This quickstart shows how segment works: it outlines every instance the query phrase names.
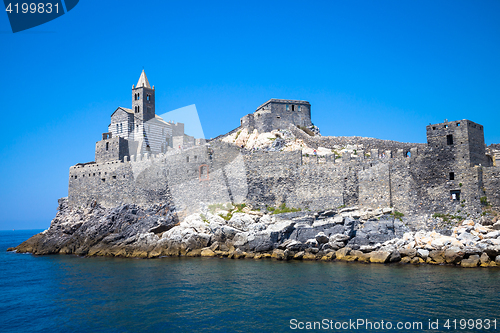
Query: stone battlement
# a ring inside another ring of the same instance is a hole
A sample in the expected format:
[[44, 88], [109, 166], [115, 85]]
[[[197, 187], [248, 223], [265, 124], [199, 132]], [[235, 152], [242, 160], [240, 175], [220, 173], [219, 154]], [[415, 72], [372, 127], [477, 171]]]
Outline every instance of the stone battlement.
[[[289, 207], [318, 210], [336, 208], [344, 205], [376, 208], [391, 207], [407, 215], [429, 215], [433, 213], [474, 216], [481, 214], [486, 201], [500, 208], [500, 168], [495, 165], [500, 146], [485, 147], [483, 126], [465, 119], [426, 126], [427, 143], [409, 143], [361, 137], [325, 137], [307, 134], [303, 129], [312, 125], [310, 102], [298, 100], [271, 99], [241, 119], [241, 126], [231, 132], [246, 130], [267, 133], [277, 129], [288, 129], [297, 141], [312, 149], [325, 148], [321, 156], [306, 154], [300, 150], [288, 151], [251, 151], [223, 141], [218, 137], [207, 144], [184, 134], [184, 124], [167, 122], [154, 114], [155, 93], [143, 71], [136, 87], [132, 91], [132, 109], [118, 108], [113, 114], [111, 123], [102, 140], [96, 143], [96, 162], [78, 164], [69, 168], [68, 204], [73, 208], [96, 202], [105, 207], [115, 207], [124, 203], [143, 205], [162, 204], [173, 200], [178, 211], [196, 211], [203, 205], [222, 203], [246, 203], [255, 207], [276, 206], [285, 204]], [[358, 149], [338, 149], [349, 145]]]

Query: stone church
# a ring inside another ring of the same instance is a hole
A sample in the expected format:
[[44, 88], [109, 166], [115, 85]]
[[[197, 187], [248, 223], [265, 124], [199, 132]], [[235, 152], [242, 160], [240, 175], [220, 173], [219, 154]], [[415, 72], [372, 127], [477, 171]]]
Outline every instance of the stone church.
[[111, 122], [108, 128], [108, 132], [104, 133], [101, 141], [96, 142], [96, 149], [95, 160], [97, 163], [102, 162], [120, 160], [127, 156], [146, 154], [155, 154], [164, 153], [170, 148], [179, 148], [186, 145], [193, 145], [195, 141], [193, 137], [185, 135], [183, 123], [166, 122], [160, 116], [156, 115], [155, 104], [155, 86], [151, 86], [143, 69], [136, 86], [132, 85], [132, 108], [119, 107], [111, 114]]

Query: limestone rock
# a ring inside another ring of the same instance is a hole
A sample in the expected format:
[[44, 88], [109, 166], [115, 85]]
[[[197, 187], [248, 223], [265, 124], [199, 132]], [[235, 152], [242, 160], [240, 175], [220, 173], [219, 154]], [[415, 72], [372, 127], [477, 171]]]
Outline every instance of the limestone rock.
[[350, 254], [352, 248], [346, 247], [341, 249], [337, 251], [336, 252], [336, 259], [341, 260], [342, 260]]
[[429, 252], [429, 256], [435, 263], [440, 264], [446, 263], [445, 255], [445, 251], [439, 250], [434, 250]]
[[458, 248], [449, 248], [451, 249], [447, 249], [444, 254], [445, 260], [447, 263], [454, 264], [458, 264], [462, 259], [465, 253], [461, 250]]
[[429, 254], [429, 251], [424, 249], [418, 249], [417, 251], [417, 255], [423, 259], [425, 261], [427, 258]]
[[253, 216], [248, 214], [240, 213], [234, 213], [230, 220], [228, 221], [228, 225], [233, 228], [244, 231], [248, 231], [249, 230], [249, 226], [255, 223], [257, 219]]
[[370, 254], [370, 262], [375, 263], [385, 263], [389, 261], [391, 254], [390, 252], [384, 251], [376, 251], [371, 253]]
[[301, 252], [297, 252], [294, 256], [293, 259], [299, 260], [303, 259], [303, 257], [305, 254], [305, 252], [303, 251], [299, 251]]
[[480, 257], [477, 255], [472, 255], [467, 259], [463, 259], [461, 262], [461, 266], [464, 267], [468, 268], [477, 267], [480, 262]]
[[490, 257], [485, 253], [483, 253], [480, 257], [480, 265], [484, 267], [490, 266], [489, 265], [491, 261]]
[[215, 256], [215, 252], [209, 247], [207, 248], [202, 249], [200, 254], [201, 254], [202, 257], [213, 257]]
[[284, 260], [286, 259], [284, 251], [279, 249], [275, 249], [272, 254], [271, 257], [279, 260]]
[[416, 250], [412, 248], [408, 249], [404, 248], [406, 249], [401, 249], [399, 250], [401, 257], [407, 257], [412, 258], [416, 256], [417, 255], [417, 251]]
[[314, 260], [316, 259], [316, 255], [315, 255], [312, 253], [305, 253], [302, 258], [304, 260]]
[[321, 259], [321, 260], [326, 261], [330, 261], [335, 259], [336, 258], [336, 254], [335, 251], [331, 251], [333, 252], [330, 252], [324, 255]]

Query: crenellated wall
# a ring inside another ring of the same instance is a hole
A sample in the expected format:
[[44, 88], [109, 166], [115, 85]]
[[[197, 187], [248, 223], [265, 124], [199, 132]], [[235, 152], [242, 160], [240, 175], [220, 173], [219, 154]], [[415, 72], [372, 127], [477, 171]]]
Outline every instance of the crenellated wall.
[[179, 211], [197, 211], [202, 203], [245, 202], [257, 207], [276, 206], [284, 203], [289, 207], [318, 210], [335, 208], [344, 205], [376, 208], [391, 206], [406, 215], [413, 215], [438, 213], [475, 215], [481, 213], [480, 197], [485, 196], [495, 205], [500, 206], [499, 179], [499, 168], [478, 166], [466, 167], [460, 162], [455, 162], [453, 148], [447, 147], [410, 148], [411, 154], [406, 154], [405, 149], [387, 150], [370, 149], [370, 154], [361, 151], [357, 155], [345, 154], [340, 158], [330, 155], [325, 158], [303, 156], [301, 151], [283, 152], [251, 152], [225, 142], [213, 142], [209, 145], [197, 146], [184, 150], [173, 150], [164, 154], [124, 157], [122, 161], [99, 163], [79, 164], [70, 168], [69, 193], [69, 205], [80, 206], [95, 201], [106, 207], [113, 207], [126, 202], [144, 205], [163, 202], [169, 198], [173, 199]]

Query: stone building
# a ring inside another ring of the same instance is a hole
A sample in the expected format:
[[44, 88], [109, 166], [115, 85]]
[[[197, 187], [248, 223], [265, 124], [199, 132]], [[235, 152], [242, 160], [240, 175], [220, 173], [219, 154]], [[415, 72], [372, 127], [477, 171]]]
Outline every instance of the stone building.
[[166, 122], [160, 116], [156, 115], [155, 104], [155, 86], [151, 87], [147, 77], [143, 69], [136, 86], [132, 85], [132, 109], [119, 107], [111, 114], [111, 122], [108, 128], [108, 132], [104, 133], [101, 141], [96, 143], [96, 149], [95, 158], [96, 162], [101, 162], [117, 160], [122, 160], [126, 156], [137, 155], [147, 153], [152, 154], [165, 153], [168, 148], [173, 148], [195, 143], [194, 138], [184, 134], [184, 124], [180, 123]]
[[258, 107], [254, 113], [244, 116], [241, 120], [241, 127], [245, 127], [252, 131], [256, 128], [260, 133], [269, 132], [275, 129], [286, 129], [290, 124], [307, 127], [312, 125], [311, 118], [311, 107], [310, 103], [306, 101], [294, 100], [271, 99]]

